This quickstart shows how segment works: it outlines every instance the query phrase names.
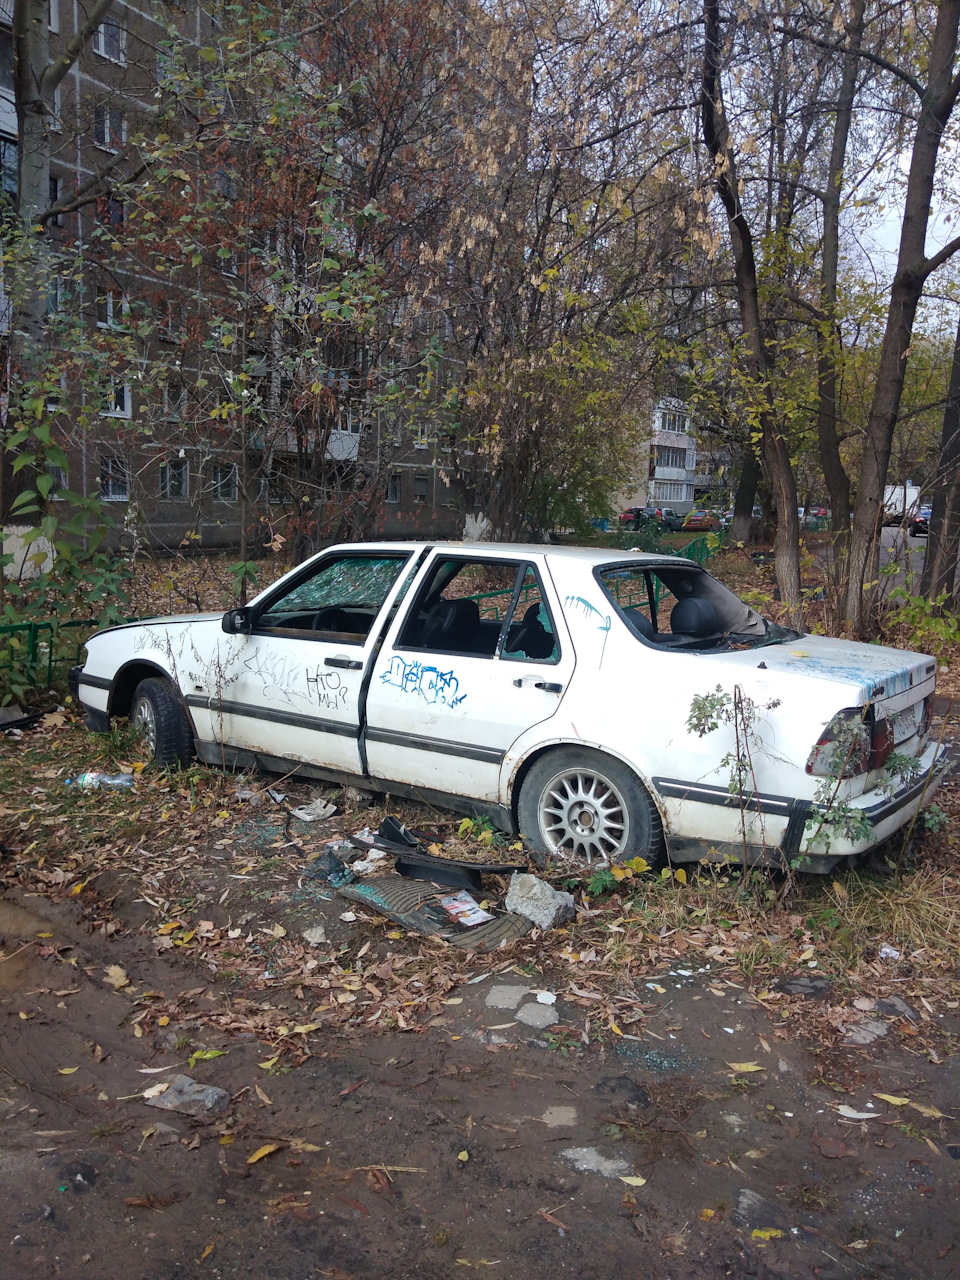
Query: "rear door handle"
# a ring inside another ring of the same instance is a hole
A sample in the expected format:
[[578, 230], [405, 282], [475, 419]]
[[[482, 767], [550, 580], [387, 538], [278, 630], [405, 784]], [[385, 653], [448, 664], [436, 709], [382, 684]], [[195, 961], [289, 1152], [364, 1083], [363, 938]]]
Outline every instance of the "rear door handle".
[[559, 694], [563, 692], [564, 686], [562, 683], [539, 680], [534, 677], [528, 677], [516, 678], [513, 683], [516, 688], [531, 687], [548, 692]]
[[324, 665], [337, 668], [349, 670], [361, 670], [363, 665], [361, 661], [348, 658], [344, 656], [333, 656], [324, 659]]

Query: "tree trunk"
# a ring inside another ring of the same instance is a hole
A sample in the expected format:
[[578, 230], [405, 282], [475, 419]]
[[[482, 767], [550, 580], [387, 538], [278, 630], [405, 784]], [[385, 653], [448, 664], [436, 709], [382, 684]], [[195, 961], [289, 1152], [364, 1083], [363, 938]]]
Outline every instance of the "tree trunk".
[[933, 600], [946, 590], [952, 598], [960, 548], [960, 318], [958, 326], [953, 355], [947, 401], [944, 412], [932, 514], [928, 526], [928, 537], [923, 569], [920, 582], [920, 594]]
[[850, 522], [850, 482], [841, 459], [837, 429], [837, 368], [841, 356], [836, 315], [840, 216], [843, 175], [859, 66], [857, 54], [863, 37], [865, 0], [855, 0], [847, 28], [847, 51], [844, 57], [823, 206], [824, 225], [820, 291], [821, 324], [818, 330], [818, 403], [817, 426], [821, 463], [829, 496], [835, 544], [844, 545], [848, 539]]
[[799, 527], [795, 478], [787, 446], [771, 400], [769, 357], [763, 334], [752, 232], [740, 200], [735, 158], [723, 105], [720, 82], [720, 21], [718, 0], [704, 0], [705, 23], [701, 105], [705, 144], [714, 160], [716, 190], [727, 215], [734, 261], [734, 274], [741, 324], [745, 341], [746, 363], [758, 401], [757, 412], [761, 428], [761, 455], [767, 478], [775, 497], [778, 515], [775, 551], [776, 572], [781, 595], [792, 625], [802, 624], [801, 581], [799, 559]]
[[733, 516], [730, 529], [729, 539], [732, 544], [747, 543], [750, 539], [753, 522], [753, 510], [758, 482], [760, 477], [760, 463], [753, 448], [748, 445], [744, 454], [737, 486]]
[[959, 86], [952, 76], [960, 23], [960, 0], [940, 0], [929, 58], [929, 77], [921, 97], [920, 110], [912, 150], [898, 258], [866, 432], [850, 551], [850, 562], [845, 615], [852, 633], [865, 637], [873, 592], [864, 590], [867, 579], [875, 577], [883, 499], [895, 424], [898, 416], [914, 322], [924, 284], [931, 272], [960, 248], [960, 239], [956, 239], [929, 259], [925, 257], [925, 244], [939, 151], [945, 127], [955, 105]]

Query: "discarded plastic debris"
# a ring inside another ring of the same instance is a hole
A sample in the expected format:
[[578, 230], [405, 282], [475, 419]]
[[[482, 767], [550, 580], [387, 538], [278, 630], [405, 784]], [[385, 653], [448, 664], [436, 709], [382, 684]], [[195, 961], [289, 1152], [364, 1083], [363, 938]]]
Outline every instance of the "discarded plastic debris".
[[203, 1114], [217, 1114], [226, 1109], [230, 1095], [226, 1090], [212, 1085], [202, 1085], [182, 1073], [171, 1077], [166, 1082], [167, 1088], [151, 1097], [143, 1099], [146, 1105], [170, 1111], [176, 1111], [195, 1116]]
[[86, 771], [73, 778], [65, 779], [65, 785], [78, 787], [82, 789], [97, 789], [101, 788], [114, 789], [132, 789], [134, 785], [134, 775], [130, 773], [111, 775], [98, 771]]
[[286, 794], [271, 788], [266, 789], [266, 795], [276, 803], [279, 804], [283, 802], [286, 798]]
[[889, 944], [884, 943], [879, 947], [878, 956], [881, 959], [899, 959], [901, 955], [900, 951]]
[[387, 815], [382, 822], [377, 834], [383, 839], [398, 844], [403, 844], [416, 848], [419, 842], [418, 837], [409, 832], [399, 819], [392, 815]]
[[468, 893], [462, 891], [458, 893], [441, 897], [439, 901], [441, 906], [454, 922], [472, 927], [493, 919], [492, 915], [479, 906]]
[[575, 903], [571, 894], [556, 889], [532, 874], [515, 874], [511, 876], [510, 885], [505, 903], [507, 910], [523, 916], [541, 929], [546, 929], [575, 917]]
[[300, 806], [292, 811], [292, 817], [305, 822], [321, 821], [333, 815], [336, 811], [336, 806], [322, 798], [317, 798], [309, 804]]
[[623, 1158], [603, 1155], [596, 1147], [572, 1147], [560, 1151], [560, 1156], [571, 1162], [579, 1171], [596, 1173], [609, 1178], [620, 1178], [631, 1173], [631, 1165]]
[[308, 945], [315, 946], [321, 945], [327, 941], [325, 931], [325, 927], [321, 924], [303, 930], [301, 936]]
[[235, 791], [235, 796], [238, 801], [254, 804], [259, 804], [262, 800], [262, 793], [251, 789], [238, 787]]
[[546, 1005], [555, 1005], [557, 996], [553, 993], [545, 990], [541, 990], [536, 993], [536, 998], [538, 1003]]
[[482, 891], [482, 875], [504, 875], [520, 870], [525, 870], [525, 866], [518, 864], [489, 864], [443, 858], [413, 850], [406, 850], [396, 855], [395, 868], [399, 874], [416, 879], [427, 878], [437, 883], [456, 887], [461, 886], [478, 892]]

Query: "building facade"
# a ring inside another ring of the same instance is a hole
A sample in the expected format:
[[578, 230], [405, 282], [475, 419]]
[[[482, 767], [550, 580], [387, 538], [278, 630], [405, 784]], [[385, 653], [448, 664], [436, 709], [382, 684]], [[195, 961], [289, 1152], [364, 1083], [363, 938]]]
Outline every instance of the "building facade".
[[[463, 524], [444, 476], [443, 457], [425, 431], [375, 406], [377, 351], [361, 340], [331, 345], [308, 407], [289, 374], [288, 334], [267, 320], [245, 323], [243, 346], [235, 340], [240, 309], [253, 310], [243, 249], [198, 241], [188, 253], [182, 244], [161, 251], [150, 238], [143, 208], [126, 204], [123, 183], [137, 168], [127, 142], [150, 127], [176, 72], [177, 45], [207, 54], [223, 38], [214, 10], [115, 3], [87, 40], [48, 104], [49, 202], [64, 208], [47, 223], [52, 260], [60, 254], [66, 269], [51, 272], [48, 301], [50, 353], [65, 373], [46, 395], [68, 466], [55, 468], [56, 487], [101, 500], [114, 519], [114, 539], [133, 538], [159, 548], [233, 549], [243, 540], [252, 555], [277, 536], [300, 539], [302, 552], [335, 536], [456, 536]], [[18, 188], [18, 133], [14, 77], [13, 0], [0, 0], [0, 198], [15, 199]], [[214, 169], [198, 152], [195, 168], [181, 168], [184, 204], [222, 196], [225, 226], [237, 197], [235, 172]], [[86, 18], [77, 4], [48, 0], [49, 57], [67, 47]], [[310, 264], [291, 247], [285, 260], [289, 281], [315, 289]], [[8, 367], [11, 310], [0, 292], [0, 340]], [[212, 85], [207, 96], [225, 114], [232, 108], [222, 85]], [[266, 284], [254, 298], [262, 313], [273, 312]], [[260, 249], [274, 231], [255, 229]], [[89, 372], [94, 362], [103, 371], [95, 388]], [[171, 41], [167, 27], [174, 20], [182, 40]]]

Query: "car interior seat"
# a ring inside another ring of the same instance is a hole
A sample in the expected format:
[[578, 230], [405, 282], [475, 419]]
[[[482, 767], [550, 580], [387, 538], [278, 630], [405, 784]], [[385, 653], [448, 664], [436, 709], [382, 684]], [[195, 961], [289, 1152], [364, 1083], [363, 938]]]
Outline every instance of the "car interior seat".
[[670, 624], [672, 634], [684, 635], [696, 638], [704, 638], [721, 634], [722, 628], [718, 611], [713, 602], [703, 597], [692, 596], [679, 601], [671, 611]]
[[655, 639], [656, 634], [652, 622], [640, 610], [633, 608], [625, 608], [624, 613], [632, 629], [645, 639]]
[[424, 623], [419, 643], [423, 648], [459, 652], [472, 652], [480, 621], [479, 606], [475, 600], [465, 599], [440, 600], [432, 607]]
[[519, 653], [530, 659], [547, 659], [553, 656], [555, 651], [555, 637], [546, 629], [540, 618], [540, 604], [531, 604], [525, 612], [518, 628], [505, 647], [506, 651], [511, 654]]

